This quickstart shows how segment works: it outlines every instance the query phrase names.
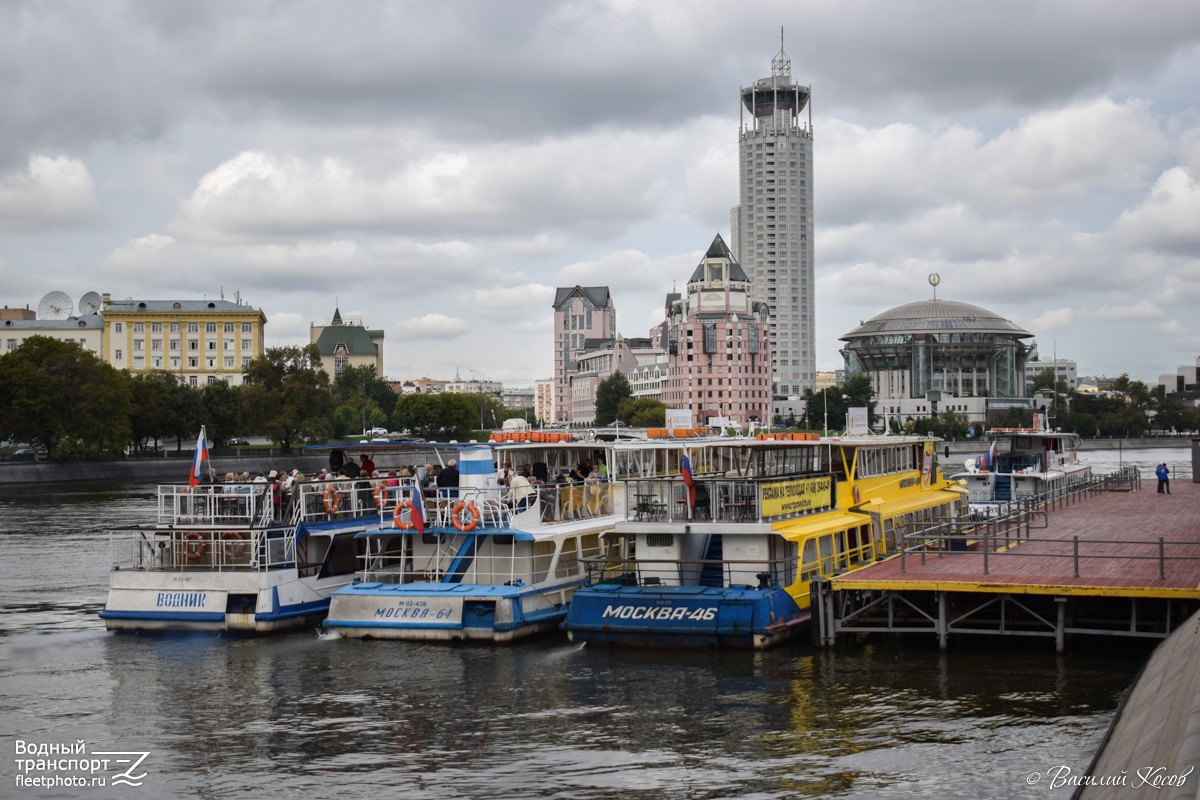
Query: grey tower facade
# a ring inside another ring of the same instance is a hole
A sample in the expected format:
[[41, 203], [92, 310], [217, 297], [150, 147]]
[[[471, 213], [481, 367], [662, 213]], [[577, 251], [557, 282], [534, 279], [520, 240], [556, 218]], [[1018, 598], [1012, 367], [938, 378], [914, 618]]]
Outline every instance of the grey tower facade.
[[813, 144], [810, 87], [797, 84], [791, 77], [791, 62], [781, 45], [781, 49], [772, 61], [771, 75], [740, 91], [742, 111], [739, 134], [740, 205], [731, 211], [731, 248], [752, 283], [752, 297], [768, 306], [773, 393], [777, 399], [799, 394], [815, 386], [815, 304], [813, 230]]

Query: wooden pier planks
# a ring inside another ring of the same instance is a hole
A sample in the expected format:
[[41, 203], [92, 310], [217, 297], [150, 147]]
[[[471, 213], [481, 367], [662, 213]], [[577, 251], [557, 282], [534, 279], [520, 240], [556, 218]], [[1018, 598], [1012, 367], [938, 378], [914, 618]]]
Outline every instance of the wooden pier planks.
[[[1050, 511], [1049, 527], [1030, 531], [1033, 541], [1014, 542], [1005, 552], [988, 554], [988, 574], [984, 574], [984, 555], [978, 548], [965, 552], [926, 552], [924, 565], [919, 554], [907, 553], [902, 574], [898, 557], [831, 579], [833, 590], [862, 589], [1001, 592], [1039, 594], [1077, 594], [1103, 596], [1200, 597], [1200, 484], [1173, 480], [1171, 495], [1158, 495], [1152, 478], [1139, 491], [1105, 493], [1087, 497], [1077, 504]], [[1159, 536], [1165, 540], [1164, 577], [1160, 577]], [[1074, 539], [1079, 536], [1079, 576], [1075, 577]]]

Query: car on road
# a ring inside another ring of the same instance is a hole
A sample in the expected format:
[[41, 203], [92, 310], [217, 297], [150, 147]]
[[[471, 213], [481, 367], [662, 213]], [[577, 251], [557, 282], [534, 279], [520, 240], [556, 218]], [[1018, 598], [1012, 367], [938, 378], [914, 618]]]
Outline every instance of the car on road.
[[229, 440], [228, 445], [232, 447], [243, 446], [249, 446], [250, 444], [247, 439], [241, 438], [237, 438]]
[[380, 427], [370, 428], [364, 435], [377, 436], [381, 437], [388, 435], [388, 429]]

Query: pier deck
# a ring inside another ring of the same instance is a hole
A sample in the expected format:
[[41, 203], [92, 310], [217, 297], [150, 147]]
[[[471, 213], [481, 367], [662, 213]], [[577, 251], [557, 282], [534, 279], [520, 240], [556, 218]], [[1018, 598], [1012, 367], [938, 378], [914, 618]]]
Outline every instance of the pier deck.
[[828, 645], [841, 632], [933, 632], [943, 644], [950, 633], [1055, 636], [1061, 651], [1067, 633], [1164, 637], [1196, 608], [1200, 595], [1200, 484], [1175, 480], [1170, 494], [1157, 494], [1152, 477], [1134, 492], [1086, 492], [1061, 508], [1052, 509], [1029, 527], [968, 534], [967, 543], [949, 543], [954, 537], [932, 537], [926, 549], [910, 536], [905, 554], [830, 579], [819, 591], [822, 609], [813, 631], [815, 641]]

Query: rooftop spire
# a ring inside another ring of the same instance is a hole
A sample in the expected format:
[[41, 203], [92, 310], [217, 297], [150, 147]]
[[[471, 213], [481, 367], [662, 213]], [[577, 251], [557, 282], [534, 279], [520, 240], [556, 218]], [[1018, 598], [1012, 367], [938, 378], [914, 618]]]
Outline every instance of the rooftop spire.
[[791, 60], [784, 50], [784, 30], [781, 25], [780, 38], [780, 51], [772, 60], [772, 77], [791, 77]]

